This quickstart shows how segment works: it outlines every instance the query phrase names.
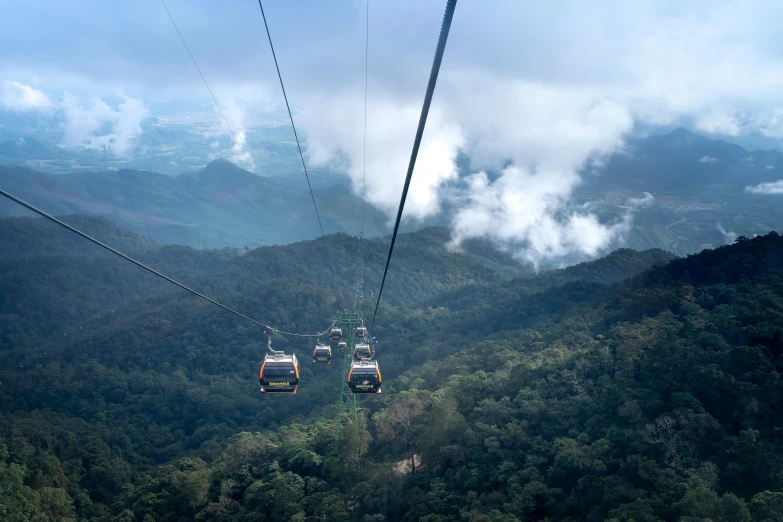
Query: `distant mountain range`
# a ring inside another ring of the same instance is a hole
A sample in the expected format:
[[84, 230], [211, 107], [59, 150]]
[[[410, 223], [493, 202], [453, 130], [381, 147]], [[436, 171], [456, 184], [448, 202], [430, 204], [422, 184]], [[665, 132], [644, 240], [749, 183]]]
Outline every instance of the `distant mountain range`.
[[[152, 172], [128, 170], [51, 175], [20, 167], [0, 167], [0, 182], [6, 190], [53, 214], [94, 214], [106, 217], [125, 227], [144, 233], [159, 242], [181, 244], [201, 248], [281, 244], [318, 237], [320, 231], [309, 192], [287, 187], [274, 179], [255, 175], [224, 160], [216, 160], [197, 172], [174, 177]], [[352, 194], [347, 186], [338, 185], [315, 191], [321, 218], [326, 233], [344, 232], [357, 235], [361, 227], [361, 200]], [[374, 236], [386, 234], [387, 217], [370, 206], [366, 206], [365, 234]], [[28, 215], [29, 211], [6, 200], [0, 202], [0, 216]]]
[[723, 140], [711, 140], [681, 128], [667, 134], [628, 139], [623, 151], [613, 155], [600, 165], [585, 169], [583, 176], [584, 182], [577, 190], [576, 197], [579, 202], [592, 202], [596, 212], [605, 220], [615, 219], [629, 211], [629, 198], [637, 198], [648, 192], [654, 199], [632, 213], [634, 226], [626, 240], [626, 246], [639, 250], [650, 248], [663, 248], [680, 255], [690, 254], [730, 243], [738, 236], [764, 235], [770, 231], [783, 229], [783, 200], [782, 196], [753, 194], [745, 191], [745, 187], [783, 179], [783, 154], [779, 151], [750, 151]]
[[[286, 170], [264, 169], [276, 174], [269, 177], [255, 175], [225, 160], [216, 160], [199, 170], [176, 176], [134, 169], [48, 174], [17, 165], [24, 163], [39, 165], [63, 161], [68, 152], [30, 137], [0, 142], [0, 160], [13, 157], [17, 166], [0, 167], [0, 186], [54, 214], [97, 214], [161, 242], [208, 248], [284, 244], [317, 237], [320, 231], [307, 189], [300, 174], [282, 174]], [[781, 196], [752, 194], [744, 190], [746, 186], [783, 179], [783, 154], [779, 151], [750, 151], [722, 140], [711, 140], [681, 128], [664, 135], [630, 138], [623, 151], [583, 170], [583, 182], [575, 193], [576, 203], [586, 203], [604, 222], [619, 219], [629, 212], [628, 201], [649, 192], [653, 199], [633, 212], [634, 226], [624, 245], [638, 250], [661, 248], [682, 255], [726, 244], [739, 235], [751, 236], [783, 229], [783, 208]], [[332, 174], [318, 172], [314, 178], [321, 219], [326, 233], [342, 232], [354, 235], [361, 229], [361, 200], [353, 194], [346, 181]], [[389, 232], [387, 217], [370, 205], [366, 205], [366, 236], [382, 235]], [[6, 201], [0, 201], [0, 216], [24, 215], [28, 212]], [[419, 226], [449, 224], [448, 204], [443, 214], [425, 224], [406, 226], [409, 231]]]
[[711, 140], [681, 128], [667, 134], [628, 139], [624, 153], [612, 155], [596, 176], [588, 178], [593, 187], [610, 188], [620, 188], [652, 192], [661, 192], [682, 197], [689, 197], [720, 202], [727, 195], [743, 191], [745, 186], [783, 178], [783, 154], [777, 150], [763, 150], [749, 151], [737, 145], [721, 140]]

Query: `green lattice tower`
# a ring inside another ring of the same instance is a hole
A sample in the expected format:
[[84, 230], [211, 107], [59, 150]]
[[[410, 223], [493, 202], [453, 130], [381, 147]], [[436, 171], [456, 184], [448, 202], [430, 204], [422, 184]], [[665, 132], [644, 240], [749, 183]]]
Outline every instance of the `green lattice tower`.
[[340, 393], [335, 431], [335, 441], [339, 440], [341, 430], [344, 423], [349, 422], [356, 424], [357, 420], [357, 403], [356, 396], [352, 394], [347, 384], [347, 377], [350, 366], [353, 359], [353, 352], [355, 344], [355, 340], [353, 331], [354, 327], [362, 324], [361, 314], [352, 312], [338, 312], [338, 322], [345, 333], [347, 331], [346, 341], [347, 345], [342, 361]]

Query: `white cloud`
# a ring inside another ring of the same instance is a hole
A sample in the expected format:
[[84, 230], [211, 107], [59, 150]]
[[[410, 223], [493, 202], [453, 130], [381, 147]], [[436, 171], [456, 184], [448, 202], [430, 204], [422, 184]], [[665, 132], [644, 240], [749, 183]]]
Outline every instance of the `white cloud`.
[[24, 112], [34, 110], [41, 110], [49, 108], [50, 101], [46, 94], [30, 86], [14, 81], [9, 81], [5, 80], [0, 85], [0, 107], [15, 112]]
[[725, 109], [710, 108], [697, 114], [694, 123], [695, 130], [713, 134], [721, 134], [729, 136], [738, 136], [747, 132], [744, 127], [743, 122], [739, 119], [737, 114]]
[[15, 111], [39, 111], [59, 120], [64, 132], [63, 146], [73, 148], [83, 147], [92, 148], [106, 148], [116, 155], [123, 157], [129, 155], [132, 149], [134, 138], [142, 133], [141, 122], [149, 113], [142, 100], [133, 98], [120, 94], [122, 101], [116, 108], [111, 108], [101, 97], [92, 97], [86, 101], [66, 92], [61, 100], [53, 100], [43, 92], [16, 81], [4, 81], [0, 93], [0, 106]]
[[747, 186], [745, 189], [746, 192], [754, 194], [767, 195], [779, 195], [783, 194], [783, 180], [778, 180], [778, 181], [762, 183], [754, 186]]
[[[574, 210], [570, 202], [573, 190], [581, 181], [578, 172], [584, 165], [600, 165], [601, 157], [623, 150], [623, 139], [637, 121], [652, 124], [678, 124], [685, 121], [701, 131], [737, 135], [755, 131], [783, 137], [783, 100], [778, 87], [783, 81], [783, 62], [769, 58], [758, 46], [757, 34], [775, 33], [773, 25], [759, 23], [761, 9], [719, 4], [708, 10], [683, 6], [664, 13], [655, 2], [639, 2], [604, 8], [572, 6], [568, 11], [542, 9], [535, 20], [552, 31], [532, 29], [542, 58], [539, 62], [514, 51], [525, 44], [504, 29], [514, 17], [501, 10], [478, 10], [467, 6], [455, 31], [435, 95], [439, 122], [429, 121], [425, 137], [446, 143], [436, 164], [444, 165], [442, 176], [417, 169], [414, 179], [424, 174], [430, 202], [449, 196], [455, 209], [454, 241], [484, 236], [534, 262], [575, 254], [590, 256], [621, 240], [630, 227], [630, 216], [618, 223], [602, 223], [586, 208]], [[368, 134], [395, 127], [394, 140], [372, 139], [368, 144], [368, 182], [374, 184], [367, 198], [391, 214], [396, 207], [405, 166], [393, 166], [393, 161], [407, 162], [421, 94], [387, 96], [379, 103], [377, 91], [394, 92], [392, 81], [372, 83]], [[356, 190], [357, 166], [361, 166], [362, 95], [353, 89], [300, 99], [308, 116], [299, 120], [308, 140], [308, 152], [314, 162], [329, 162], [350, 172]], [[463, 185], [455, 181], [453, 161], [461, 151], [470, 158], [472, 172]], [[466, 26], [468, 18], [475, 27], [492, 28], [498, 39], [477, 38], [476, 29]], [[410, 215], [424, 218], [441, 208], [437, 205], [419, 205]], [[696, 161], [713, 164], [717, 159], [706, 155]], [[507, 63], [491, 58], [497, 50]], [[512, 5], [511, 10], [530, 10]], [[631, 210], [644, 203], [631, 203]]]
[[765, 168], [769, 170], [773, 169], [774, 168], [773, 165], [767, 165]]
[[726, 244], [731, 244], [735, 241], [738, 236], [736, 233], [730, 231], [726, 231], [719, 221], [716, 226], [717, 230], [723, 235]]
[[652, 202], [654, 200], [654, 196], [648, 192], [644, 192], [643, 197], [639, 198], [630, 198], [628, 201], [629, 205], [632, 209], [636, 209], [645, 206], [649, 206]]
[[520, 257], [536, 265], [543, 261], [561, 258], [575, 253], [584, 257], [594, 257], [626, 234], [630, 227], [630, 217], [609, 225], [600, 223], [595, 215], [567, 209], [567, 205], [571, 192], [572, 183], [563, 180], [563, 173], [544, 170], [536, 172], [512, 166], [503, 170], [500, 177], [492, 182], [484, 171], [467, 178], [468, 187], [465, 204], [456, 212], [453, 222], [453, 245], [459, 245], [465, 238], [486, 237], [516, 253]]
[[[420, 101], [403, 101], [375, 92], [368, 110], [366, 182], [366, 199], [391, 216], [395, 215], [408, 166], [412, 145], [421, 108]], [[306, 137], [308, 161], [315, 166], [332, 165], [345, 171], [351, 177], [355, 193], [360, 194], [362, 190], [363, 168], [363, 140], [364, 122], [362, 105], [356, 103], [364, 98], [355, 92], [346, 92], [307, 101], [307, 109], [297, 114], [296, 120]], [[440, 104], [435, 104], [431, 109], [418, 157], [404, 213], [409, 218], [422, 219], [439, 212], [441, 203], [440, 186], [457, 178], [457, 171], [455, 163], [458, 152], [465, 142], [462, 127], [446, 117]]]
[[106, 148], [116, 155], [123, 157], [128, 156], [132, 152], [133, 139], [142, 132], [141, 121], [149, 114], [142, 101], [125, 96], [123, 102], [115, 109], [111, 107], [102, 99], [98, 97], [93, 97], [85, 102], [70, 94], [66, 93], [59, 107], [63, 112], [64, 146], [71, 148], [85, 147], [90, 148]]
[[[570, 200], [581, 166], [600, 167], [602, 156], [623, 150], [623, 138], [636, 124], [682, 124], [698, 130], [736, 136], [753, 132], [783, 139], [783, 61], [774, 50], [783, 4], [759, 1], [630, 2], [552, 3], [536, 4], [491, 0], [492, 9], [480, 2], [459, 4], [408, 202], [406, 218], [422, 219], [437, 213], [447, 197], [462, 217], [473, 214], [478, 224], [455, 223], [455, 239], [470, 233], [495, 238], [499, 245], [512, 243], [535, 259], [557, 251], [586, 253], [600, 250], [599, 245], [621, 239], [623, 226], [598, 222], [589, 207], [573, 209]], [[279, 45], [291, 57], [284, 73], [299, 127], [308, 142], [306, 151], [313, 164], [338, 166], [351, 176], [355, 192], [361, 191], [363, 118], [363, 18], [361, 9], [349, 2], [340, 7], [342, 16], [312, 16], [304, 38], [290, 36]], [[380, 3], [372, 16], [367, 161], [368, 199], [390, 215], [395, 212], [410, 153], [431, 58], [433, 30], [440, 23], [442, 7], [427, 3]], [[136, 63], [139, 81], [174, 89], [199, 81], [179, 52], [163, 53], [156, 47], [154, 56], [121, 56], [133, 47], [116, 45], [106, 53], [120, 53], [84, 66], [108, 82], [127, 77], [128, 63]], [[223, 88], [237, 77], [249, 78], [248, 92], [264, 85], [274, 68], [266, 56], [252, 56], [244, 60], [225, 60], [227, 47], [196, 49], [202, 67], [215, 73], [219, 101], [227, 92], [246, 113], [248, 107], [241, 95]], [[257, 41], [257, 26], [200, 3], [191, 26], [195, 31], [204, 20], [223, 37], [215, 40], [234, 49]], [[528, 219], [503, 193], [518, 194], [527, 208], [538, 211], [529, 220], [554, 230], [553, 246], [537, 238], [541, 231], [519, 224]], [[461, 151], [472, 160], [464, 183], [459, 180], [455, 162]], [[253, 125], [245, 113], [229, 117], [241, 134]], [[586, 229], [584, 241], [572, 240], [568, 230]], [[512, 242], [493, 229], [516, 229]], [[164, 17], [150, 29], [171, 32]], [[48, 55], [44, 59], [60, 67], [61, 57]], [[408, 29], [403, 40], [397, 34], [404, 20]], [[525, 190], [536, 194], [540, 201], [528, 201]], [[276, 84], [271, 97], [283, 103]], [[711, 163], [717, 159], [706, 156], [693, 160]], [[480, 227], [487, 214], [496, 221]], [[190, 96], [202, 87], [181, 89]]]
[[[247, 134], [248, 128], [246, 124], [247, 117], [246, 112], [242, 105], [233, 98], [225, 98], [221, 105], [223, 113], [228, 121], [233, 132], [231, 139], [233, 144], [230, 153], [230, 160], [235, 163], [253, 172], [256, 167], [253, 156], [247, 145]], [[221, 127], [226, 123], [221, 122]], [[230, 134], [227, 128], [225, 132]], [[218, 112], [216, 107], [214, 112]]]
[[[589, 212], [568, 211], [568, 200], [580, 179], [576, 172], [587, 160], [596, 160], [622, 146], [622, 137], [633, 125], [629, 110], [593, 92], [499, 77], [479, 70], [451, 72], [437, 92], [438, 101], [431, 109], [406, 207], [406, 215], [420, 220], [438, 213], [442, 197], [448, 197], [455, 211], [453, 222], [453, 245], [471, 237], [488, 237], [504, 248], [515, 248], [520, 256], [534, 263], [575, 252], [592, 257], [627, 232], [631, 222], [603, 224]], [[367, 198], [392, 217], [396, 211], [420, 111], [419, 99], [404, 100], [373, 94], [368, 116], [367, 173]], [[307, 152], [314, 165], [332, 164], [350, 173], [356, 194], [361, 192], [363, 116], [357, 93], [339, 93], [322, 100], [308, 100], [307, 109], [296, 117], [307, 136]], [[464, 183], [457, 183], [456, 158], [461, 150], [471, 158], [471, 166], [483, 170], [468, 176]], [[485, 170], [501, 171], [499, 178], [492, 180]], [[512, 167], [503, 168], [511, 160]]]

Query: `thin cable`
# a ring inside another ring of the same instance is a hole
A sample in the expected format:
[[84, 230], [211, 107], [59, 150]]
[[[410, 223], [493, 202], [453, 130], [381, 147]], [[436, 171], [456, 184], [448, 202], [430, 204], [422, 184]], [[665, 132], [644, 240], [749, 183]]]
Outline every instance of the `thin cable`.
[[447, 4], [427, 88], [413, 147], [406, 178], [402, 193], [384, 272], [371, 323], [370, 332], [372, 332], [386, 278], [402, 215], [417, 157], [435, 87], [447, 40], [457, 0], [447, 0]]
[[[258, 0], [264, 23], [279, 80], [296, 141], [303, 168], [307, 181], [316, 215], [321, 232], [322, 239], [325, 239], [325, 233], [317, 206], [309, 176], [296, 130], [290, 107], [276, 56], [266, 18], [261, 0]], [[327, 244], [326, 254], [343, 304], [344, 309], [347, 310], [347, 307], [331, 257], [329, 253]]]
[[205, 300], [227, 311], [262, 327], [268, 331], [285, 335], [304, 337], [318, 337], [324, 335], [325, 332], [320, 334], [299, 334], [282, 331], [253, 319], [222, 304], [149, 267], [138, 261], [96, 239], [49, 214], [18, 198], [0, 189], [0, 195], [1, 195], [15, 202], [86, 239], [99, 246], [132, 263]]
[[313, 334], [301, 334], [288, 332], [276, 329], [273, 329], [273, 333], [277, 333], [282, 335], [302, 337], [315, 337], [317, 338], [323, 336], [327, 333], [333, 328], [337, 321], [336, 320], [324, 331], [319, 333]]
[[237, 146], [246, 158], [249, 166], [253, 167], [253, 162], [242, 147], [220, 106], [215, 97], [193, 55], [166, 5], [164, 0], [160, 0], [179, 36], [181, 40], [192, 60], [212, 98], [219, 111], [232, 135]]
[[363, 163], [362, 192], [362, 215], [360, 232], [359, 237], [359, 253], [357, 283], [358, 290], [357, 293], [358, 311], [362, 314], [363, 302], [363, 286], [364, 260], [363, 241], [365, 222], [366, 173], [367, 112], [368, 76], [369, 25], [369, 14], [370, 0], [366, 1], [366, 31], [365, 54], [365, 79], [364, 102]]

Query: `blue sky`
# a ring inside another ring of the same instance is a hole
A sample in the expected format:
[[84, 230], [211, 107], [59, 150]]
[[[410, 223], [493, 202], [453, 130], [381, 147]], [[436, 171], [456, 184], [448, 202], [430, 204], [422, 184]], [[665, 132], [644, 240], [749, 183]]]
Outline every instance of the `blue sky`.
[[[501, 245], [527, 244], [540, 259], [575, 250], [590, 255], [622, 237], [627, 229], [598, 223], [593, 216], [567, 210], [581, 167], [623, 149], [633, 129], [685, 126], [704, 134], [728, 136], [739, 141], [761, 137], [774, 146], [783, 138], [783, 42], [778, 26], [783, 5], [775, 1], [572, 1], [460, 0], [406, 210], [407, 219], [423, 219], [438, 213], [445, 198], [452, 198], [457, 209], [453, 224], [455, 243], [470, 237], [488, 237]], [[167, 110], [159, 102], [193, 104], [220, 120], [159, 0], [127, 2], [41, 0], [36, 2], [6, 2], [4, 31], [0, 35], [0, 106], [7, 111], [58, 114], [65, 118], [69, 144], [76, 146], [82, 136], [113, 125], [113, 139], [130, 143], [141, 118]], [[329, 166], [351, 176], [356, 190], [363, 173], [363, 61], [366, 0], [267, 0], [265, 6], [296, 120], [306, 141], [307, 160], [314, 166]], [[391, 214], [398, 199], [445, 2], [430, 0], [372, 1], [371, 5], [367, 161], [368, 201]], [[168, 0], [168, 5], [233, 126], [242, 137], [259, 117], [278, 118], [282, 102], [257, 3], [252, 0]], [[459, 153], [468, 155], [476, 172], [459, 173], [455, 163]], [[116, 148], [118, 153], [132, 153], [130, 145]], [[488, 178], [484, 170], [500, 171], [500, 176]]]

